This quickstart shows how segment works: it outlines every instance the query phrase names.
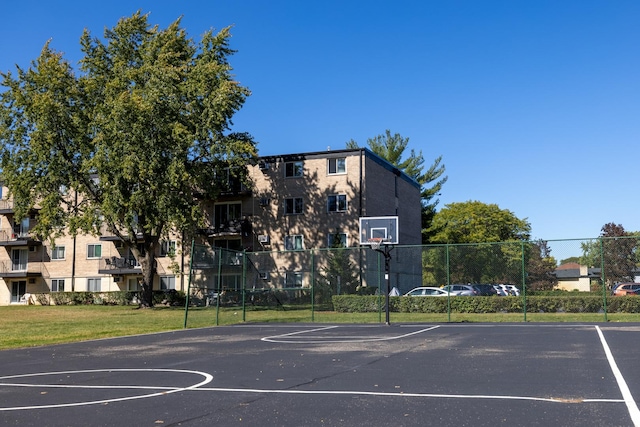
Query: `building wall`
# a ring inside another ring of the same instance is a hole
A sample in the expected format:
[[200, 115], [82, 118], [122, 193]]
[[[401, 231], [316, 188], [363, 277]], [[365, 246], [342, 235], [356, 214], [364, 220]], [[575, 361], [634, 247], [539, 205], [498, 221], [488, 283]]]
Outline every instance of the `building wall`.
[[566, 272], [571, 272], [575, 271], [575, 274], [571, 275], [565, 274], [558, 278], [558, 282], [556, 288], [562, 290], [571, 291], [576, 290], [584, 292], [588, 292], [591, 290], [589, 274], [588, 275], [589, 270], [587, 266], [574, 263], [569, 263], [558, 268], [557, 270], [563, 270]]
[[364, 178], [364, 207], [362, 216], [398, 216], [399, 244], [404, 245], [421, 245], [421, 200], [420, 187], [412, 180], [371, 153], [366, 158], [366, 164]]
[[[312, 154], [301, 158], [281, 156], [268, 159], [269, 169], [260, 169], [259, 165], [251, 168], [250, 174], [255, 186], [255, 195], [251, 202], [251, 209], [253, 229], [256, 235], [269, 235], [270, 245], [258, 245], [258, 250], [285, 250], [285, 236], [302, 235], [305, 249], [328, 247], [328, 235], [338, 231], [347, 234], [349, 247], [356, 245], [358, 237], [358, 219], [361, 211], [360, 194], [360, 163], [359, 150], [354, 153], [328, 153], [324, 155]], [[346, 196], [346, 210], [331, 213], [328, 209], [328, 196]], [[343, 173], [328, 174], [328, 158], [345, 158], [347, 170]], [[303, 162], [303, 175], [299, 177], [285, 177], [286, 164], [299, 161]], [[301, 213], [286, 214], [285, 207], [287, 200], [302, 198], [303, 208]]]
[[576, 278], [572, 280], [559, 280], [556, 288], [561, 290], [572, 291], [577, 290], [583, 292], [590, 292], [590, 279], [586, 277], [579, 277], [581, 278]]
[[[260, 165], [252, 167], [250, 174], [256, 189], [253, 199], [245, 205], [253, 224], [255, 235], [269, 235], [270, 245], [263, 250], [284, 250], [284, 235], [303, 234], [306, 249], [328, 247], [327, 235], [339, 231], [348, 234], [348, 246], [356, 246], [358, 242], [358, 219], [363, 216], [399, 216], [400, 245], [421, 244], [420, 186], [368, 150], [344, 150], [334, 152], [313, 153], [296, 157], [276, 156], [268, 160], [269, 169], [260, 169]], [[328, 196], [345, 195], [347, 199], [347, 210], [340, 212], [328, 212]], [[285, 178], [285, 166], [287, 162], [303, 161], [304, 173], [301, 178]], [[284, 214], [285, 199], [303, 198], [304, 210], [302, 214]], [[337, 158], [346, 158], [346, 172], [341, 174], [328, 174], [328, 160]], [[261, 200], [268, 202], [263, 206], [259, 205]]]

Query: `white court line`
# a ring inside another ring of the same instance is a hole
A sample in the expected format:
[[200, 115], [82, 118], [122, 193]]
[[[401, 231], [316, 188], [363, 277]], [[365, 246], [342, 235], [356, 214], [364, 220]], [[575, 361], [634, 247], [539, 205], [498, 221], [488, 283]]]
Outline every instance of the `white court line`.
[[261, 338], [262, 341], [278, 343], [314, 344], [337, 343], [354, 343], [371, 342], [395, 340], [439, 328], [441, 325], [436, 325], [431, 327], [408, 333], [396, 336], [382, 337], [367, 337], [363, 338], [350, 336], [347, 335], [337, 339], [334, 337], [306, 336], [299, 338], [292, 335], [302, 334], [336, 328], [339, 326], [333, 326], [309, 330], [297, 331], [297, 332], [266, 337]]
[[624, 400], [635, 427], [640, 427], [640, 411], [630, 391], [630, 390], [615, 361], [612, 353], [599, 326], [595, 326], [597, 331], [608, 361]]
[[112, 402], [157, 396], [175, 392], [188, 391], [197, 391], [233, 393], [271, 394], [312, 395], [343, 395], [358, 396], [414, 398], [474, 399], [521, 401], [532, 401], [569, 404], [590, 403], [622, 403], [624, 399], [585, 399], [577, 400], [573, 399], [551, 398], [528, 396], [452, 394], [430, 393], [390, 392], [381, 392], [346, 390], [342, 391], [334, 390], [308, 390], [274, 389], [236, 388], [212, 387], [201, 387], [197, 385], [184, 388], [173, 387], [133, 386], [81, 386], [34, 384], [14, 384], [0, 383], [0, 386], [72, 388], [81, 388], [94, 389], [98, 388], [113, 389], [146, 389], [165, 390], [162, 392], [141, 396], [130, 397], [88, 402], [81, 402], [70, 404], [58, 404], [4, 408], [0, 408], [0, 411], [55, 408], [73, 406], [82, 406], [91, 404]]
[[344, 395], [384, 397], [404, 397], [433, 398], [474, 399], [516, 400], [535, 401], [570, 404], [587, 403], [622, 403], [623, 399], [581, 399], [581, 400], [557, 398], [551, 398], [528, 396], [492, 395], [445, 394], [423, 393], [395, 392], [374, 392], [347, 390], [343, 391], [333, 390], [302, 390], [280, 389], [252, 389], [230, 388], [200, 387], [191, 391], [230, 392], [240, 392], [263, 394], [289, 394], [312, 395]]
[[185, 389], [181, 387], [159, 386], [147, 386], [125, 385], [116, 385], [112, 386], [102, 385], [83, 385], [61, 384], [38, 384], [16, 383], [4, 383], [0, 382], [0, 386], [13, 387], [36, 388], [60, 388], [71, 389], [75, 388], [82, 389], [108, 389], [139, 390], [171, 390], [180, 391]]
[[5, 385], [11, 386], [34, 387], [82, 388], [121, 388], [138, 389], [142, 388], [162, 391], [155, 393], [117, 398], [81, 402], [13, 407], [0, 407], [0, 412], [7, 411], [58, 408], [93, 405], [154, 397], [182, 391], [192, 390], [207, 384], [213, 380], [213, 376], [207, 373], [197, 371], [173, 369], [97, 369], [93, 370], [87, 370], [65, 371], [5, 376], [0, 377], [0, 381], [5, 379], [22, 378], [55, 375], [64, 375], [84, 373], [107, 372], [172, 372], [193, 374], [203, 376], [205, 380], [187, 387], [166, 388], [156, 387], [148, 387], [132, 386], [128, 387], [114, 386], [106, 386], [98, 387], [92, 386], [60, 385], [56, 386], [52, 385], [14, 384], [4, 384], [0, 382], [0, 386]]
[[328, 326], [326, 327], [316, 328], [307, 330], [303, 330], [275, 336], [276, 337], [282, 337], [289, 336], [306, 333], [311, 332], [326, 330], [336, 328], [339, 326]]

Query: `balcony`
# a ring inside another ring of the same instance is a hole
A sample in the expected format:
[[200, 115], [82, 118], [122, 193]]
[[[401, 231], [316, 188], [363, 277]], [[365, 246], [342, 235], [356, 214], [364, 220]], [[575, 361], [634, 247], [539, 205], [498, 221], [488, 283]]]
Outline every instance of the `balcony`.
[[217, 269], [222, 268], [226, 271], [241, 271], [243, 268], [243, 258], [244, 254], [241, 252], [229, 251], [218, 249], [214, 251], [200, 251], [195, 253], [192, 262], [192, 268], [200, 270], [209, 269]]
[[33, 239], [28, 232], [20, 231], [21, 230], [2, 229], [0, 232], [0, 246], [10, 247], [19, 246], [38, 246], [43, 245], [41, 241]]
[[[99, 239], [100, 241], [104, 241], [121, 242], [121, 239], [112, 231], [108, 229], [106, 225], [103, 225], [100, 230], [100, 235]], [[139, 241], [143, 239], [142, 233], [138, 233], [136, 237]], [[128, 233], [124, 233], [125, 237]]]
[[221, 223], [216, 226], [201, 230], [202, 233], [208, 237], [233, 237], [248, 236], [251, 232], [252, 225], [248, 219], [242, 219], [240, 220], [232, 220], [227, 222]]
[[4, 214], [4, 215], [13, 213], [14, 211], [14, 205], [13, 200], [5, 199], [0, 199], [0, 214]]
[[48, 277], [48, 272], [44, 263], [42, 262], [30, 262], [0, 261], [0, 278], [16, 278], [39, 277]]
[[[0, 199], [0, 215], [10, 215], [15, 213], [15, 207], [14, 200], [12, 199]], [[40, 206], [36, 205], [30, 209], [30, 213], [34, 214], [38, 212], [40, 208]]]
[[141, 274], [141, 267], [135, 258], [123, 257], [113, 257], [100, 258], [98, 272], [100, 274], [121, 275], [130, 274]]

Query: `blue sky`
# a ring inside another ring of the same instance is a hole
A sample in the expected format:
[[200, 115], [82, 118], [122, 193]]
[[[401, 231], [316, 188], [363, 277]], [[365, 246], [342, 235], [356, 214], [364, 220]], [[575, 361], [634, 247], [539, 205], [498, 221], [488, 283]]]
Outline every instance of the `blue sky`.
[[238, 80], [253, 92], [234, 120], [235, 129], [253, 134], [261, 155], [344, 148], [350, 138], [364, 146], [367, 139], [390, 130], [410, 139], [409, 147], [421, 151], [428, 165], [441, 154], [449, 178], [440, 197], [440, 208], [449, 203], [476, 200], [497, 205], [532, 223], [532, 237], [551, 240], [596, 237], [608, 221], [623, 225], [627, 231], [640, 231], [640, 198], [637, 193], [637, 166], [640, 159], [640, 2], [634, 0], [497, 0], [293, 1], [283, 0], [137, 1], [83, 2], [73, 0], [62, 2], [28, 0], [3, 4], [3, 24], [0, 28], [0, 70], [4, 72], [31, 63], [47, 40], [75, 64], [80, 57], [79, 38], [86, 27], [96, 36], [137, 10], [150, 13], [150, 22], [164, 27], [182, 15], [182, 26], [197, 40], [205, 30], [233, 25], [231, 46], [238, 51], [230, 60]]

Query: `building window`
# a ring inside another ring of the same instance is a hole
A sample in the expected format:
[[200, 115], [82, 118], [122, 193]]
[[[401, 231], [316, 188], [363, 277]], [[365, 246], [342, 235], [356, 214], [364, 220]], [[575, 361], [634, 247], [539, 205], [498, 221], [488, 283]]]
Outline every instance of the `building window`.
[[51, 259], [54, 260], [64, 260], [65, 258], [65, 246], [56, 246], [51, 249]]
[[220, 283], [222, 289], [234, 290], [238, 291], [242, 290], [242, 275], [238, 275], [234, 274], [230, 275], [225, 274], [220, 277], [215, 277], [216, 283]]
[[101, 256], [101, 244], [89, 244], [87, 247], [87, 258], [89, 259], [93, 259], [100, 258]]
[[23, 238], [28, 237], [28, 233], [30, 228], [30, 218], [25, 218], [18, 224], [14, 224], [12, 239]]
[[286, 198], [285, 201], [285, 211], [284, 213], [288, 215], [291, 214], [302, 214], [303, 212], [303, 199], [301, 198]]
[[234, 227], [240, 227], [241, 211], [241, 203], [226, 203], [222, 204], [215, 204], [214, 213], [215, 228], [219, 230], [222, 229], [228, 229]]
[[331, 248], [335, 248], [348, 247], [347, 234], [345, 233], [332, 233], [328, 234], [328, 247]]
[[285, 177], [302, 177], [303, 175], [303, 162], [301, 161], [297, 161], [293, 162], [286, 162], [285, 165]]
[[289, 236], [285, 236], [285, 250], [302, 250], [304, 249], [303, 244], [303, 236], [301, 235], [287, 235]]
[[176, 252], [176, 243], [175, 239], [170, 241], [162, 241], [160, 245], [160, 256], [162, 257], [171, 256], [175, 256]]
[[241, 239], [221, 239], [214, 241], [214, 247], [217, 248], [231, 251], [235, 251], [240, 252], [243, 250], [242, 241]]
[[21, 301], [24, 296], [26, 292], [26, 281], [14, 281], [16, 282], [12, 282], [11, 298], [10, 302], [12, 303], [16, 303]]
[[28, 261], [28, 249], [12, 249], [11, 254], [11, 271], [27, 271]]
[[87, 287], [89, 292], [100, 292], [101, 290], [101, 279], [99, 278], [88, 278], [87, 281]]
[[303, 283], [303, 273], [301, 272], [286, 272], [285, 275], [285, 287], [302, 287]]
[[175, 276], [161, 276], [160, 279], [160, 289], [163, 290], [175, 290]]
[[64, 292], [64, 286], [65, 280], [63, 279], [52, 279], [51, 282], [51, 292]]
[[342, 174], [346, 173], [346, 158], [330, 158], [332, 159], [328, 159], [328, 174], [332, 175], [335, 174]]
[[239, 168], [226, 168], [216, 171], [216, 182], [222, 193], [229, 192], [238, 192], [243, 191], [246, 189], [243, 183], [241, 173], [243, 171]]
[[327, 203], [328, 208], [328, 212], [345, 212], [347, 209], [347, 199], [346, 195], [329, 195]]

